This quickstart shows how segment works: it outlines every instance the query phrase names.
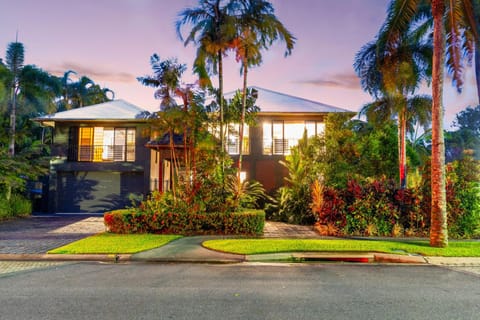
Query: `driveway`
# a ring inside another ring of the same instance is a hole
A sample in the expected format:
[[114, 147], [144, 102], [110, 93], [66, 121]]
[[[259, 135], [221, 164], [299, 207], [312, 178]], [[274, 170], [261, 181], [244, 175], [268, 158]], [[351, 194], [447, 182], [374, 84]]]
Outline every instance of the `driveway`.
[[30, 217], [9, 221], [0, 222], [0, 254], [43, 254], [50, 250], [89, 236], [106, 230], [103, 221], [103, 217], [96, 215], [34, 215]]

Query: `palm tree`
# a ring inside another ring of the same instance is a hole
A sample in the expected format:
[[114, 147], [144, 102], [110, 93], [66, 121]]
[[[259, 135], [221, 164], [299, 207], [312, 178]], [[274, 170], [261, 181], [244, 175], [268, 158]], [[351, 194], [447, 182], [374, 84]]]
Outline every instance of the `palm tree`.
[[[186, 65], [178, 63], [177, 59], [173, 58], [162, 60], [157, 54], [153, 54], [150, 61], [154, 74], [136, 79], [144, 85], [156, 88], [154, 97], [161, 100], [160, 109], [164, 113], [156, 119], [156, 125], [158, 129], [167, 131], [169, 135], [169, 143], [172, 161], [177, 175], [179, 171], [177, 159], [175, 152], [174, 136], [180, 127], [183, 129], [184, 155], [186, 177], [190, 177], [190, 165], [187, 152], [187, 140], [188, 124], [186, 120], [190, 104], [193, 99], [193, 86], [189, 85], [181, 86], [181, 77], [186, 69]], [[183, 103], [183, 110], [179, 109], [175, 98], [181, 98]], [[173, 184], [173, 190], [174, 197], [176, 197], [175, 184]]]
[[[218, 74], [218, 99], [219, 107], [221, 151], [225, 150], [224, 123], [223, 75], [223, 59], [226, 54], [235, 32], [232, 13], [236, 5], [236, 1], [208, 0], [199, 0], [198, 7], [184, 9], [178, 15], [179, 19], [176, 23], [177, 34], [186, 47], [190, 43], [197, 45], [197, 54], [194, 63], [194, 72], [198, 74], [201, 87], [211, 87], [211, 82], [209, 74]], [[184, 40], [180, 29], [185, 25], [193, 26]]]
[[394, 49], [381, 47], [377, 41], [373, 41], [362, 47], [355, 57], [354, 68], [361, 81], [362, 88], [376, 98], [375, 102], [367, 104], [360, 110], [360, 115], [366, 115], [368, 120], [378, 125], [395, 117], [398, 119], [398, 150], [400, 187], [405, 189], [407, 184], [406, 133], [411, 131], [417, 122], [425, 128], [429, 125], [431, 99], [425, 96], [413, 95], [423, 80], [429, 80], [432, 47], [429, 43], [421, 40], [424, 29], [420, 27], [410, 31], [403, 37], [399, 39]]
[[[466, 28], [473, 31], [476, 37], [475, 42], [479, 41], [475, 22], [472, 14], [474, 0], [393, 0], [389, 8], [387, 19], [383, 27], [381, 43], [393, 47], [398, 39], [407, 32], [411, 25], [426, 17], [430, 8], [433, 21], [432, 96], [432, 144], [431, 167], [431, 186], [432, 202], [430, 240], [431, 246], [444, 247], [448, 245], [445, 178], [445, 148], [443, 132], [443, 108], [442, 103], [445, 59], [446, 55], [446, 43], [448, 39], [449, 65], [454, 72], [453, 77], [456, 82], [457, 86], [461, 85], [461, 64], [462, 52], [461, 33]], [[448, 22], [448, 38], [446, 28], [446, 22]]]
[[295, 43], [296, 39], [275, 16], [273, 6], [269, 1], [263, 0], [239, 0], [239, 11], [236, 22], [237, 34], [231, 45], [236, 53], [236, 59], [242, 63], [241, 72], [243, 72], [242, 108], [239, 132], [239, 138], [240, 142], [239, 149], [238, 174], [239, 176], [242, 169], [243, 141], [244, 132], [245, 116], [247, 100], [247, 76], [249, 67], [258, 66], [262, 63], [262, 59], [261, 50], [267, 50], [272, 44], [278, 40], [284, 41], [286, 47], [285, 56], [290, 55]]
[[15, 154], [15, 145], [16, 123], [17, 96], [19, 92], [20, 84], [20, 78], [23, 67], [24, 59], [24, 48], [23, 44], [16, 41], [9, 44], [7, 48], [6, 57], [6, 65], [10, 72], [12, 76], [12, 80], [10, 85], [11, 95], [10, 102], [11, 106], [10, 123], [10, 138], [9, 149], [8, 153], [12, 158]]
[[[480, 41], [476, 41], [475, 44], [475, 73], [476, 77], [477, 95], [480, 102]], [[474, 8], [474, 12], [475, 20], [476, 24], [477, 36], [480, 31], [480, 3], [479, 1], [475, 1], [473, 2]]]

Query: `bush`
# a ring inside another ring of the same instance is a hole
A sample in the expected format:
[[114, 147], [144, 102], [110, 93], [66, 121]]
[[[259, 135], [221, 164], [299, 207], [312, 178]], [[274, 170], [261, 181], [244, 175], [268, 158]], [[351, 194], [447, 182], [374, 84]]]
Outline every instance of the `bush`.
[[265, 221], [265, 213], [261, 210], [247, 210], [236, 213], [190, 213], [168, 212], [147, 212], [134, 209], [125, 209], [104, 213], [104, 222], [110, 232], [117, 233], [148, 233], [171, 234], [194, 235], [216, 234], [229, 235], [262, 235]]
[[17, 194], [12, 194], [9, 200], [2, 196], [0, 198], [0, 220], [9, 219], [18, 216], [24, 216], [32, 214], [32, 206], [31, 201], [27, 199], [21, 195]]
[[313, 189], [322, 190], [322, 196], [312, 194], [314, 199], [321, 199], [321, 203], [314, 204], [316, 221], [323, 227], [330, 226], [342, 231], [346, 234], [352, 235], [381, 236], [402, 235], [403, 231], [407, 231], [411, 234], [417, 234], [424, 226], [423, 212], [420, 208], [420, 198], [414, 189], [398, 189], [393, 181], [383, 179], [360, 183], [355, 180], [348, 180], [346, 188], [336, 188], [325, 186]]

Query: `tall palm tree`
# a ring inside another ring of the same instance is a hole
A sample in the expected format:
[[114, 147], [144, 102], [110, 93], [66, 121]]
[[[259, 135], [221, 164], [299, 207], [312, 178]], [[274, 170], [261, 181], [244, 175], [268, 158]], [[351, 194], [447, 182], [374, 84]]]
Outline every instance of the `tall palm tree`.
[[[479, 102], [480, 100], [480, 41], [476, 41], [475, 44], [475, 57], [474, 55], [475, 63], [475, 71], [476, 78], [477, 94]], [[473, 2], [474, 8], [474, 13], [477, 33], [479, 33], [480, 31], [480, 3], [479, 1], [475, 1]]]
[[[187, 153], [187, 134], [188, 126], [185, 120], [191, 100], [193, 99], [193, 91], [191, 85], [181, 86], [181, 77], [186, 69], [186, 65], [178, 63], [177, 59], [173, 58], [162, 60], [157, 54], [153, 54], [149, 62], [155, 74], [142, 77], [136, 79], [144, 85], [156, 88], [154, 95], [156, 99], [161, 99], [160, 108], [163, 112], [162, 116], [156, 118], [155, 124], [158, 129], [167, 131], [169, 135], [169, 144], [173, 166], [178, 177], [179, 167], [175, 151], [174, 137], [180, 127], [183, 129], [184, 141], [184, 154], [185, 168], [186, 172], [185, 176], [189, 176], [189, 161]], [[180, 110], [175, 98], [181, 98], [183, 103], [183, 111]], [[176, 200], [176, 187], [174, 182], [172, 191]]]
[[244, 129], [247, 98], [247, 77], [249, 67], [258, 66], [262, 63], [262, 56], [261, 51], [266, 50], [277, 40], [284, 42], [286, 47], [285, 56], [290, 55], [295, 43], [296, 39], [277, 18], [274, 13], [274, 7], [269, 1], [263, 0], [238, 0], [239, 5], [236, 23], [237, 32], [236, 36], [231, 45], [235, 51], [237, 61], [241, 62], [241, 71], [243, 75], [242, 102], [242, 108], [239, 132], [239, 138], [240, 142], [239, 149], [238, 174], [239, 176], [242, 169], [243, 143]]
[[[191, 43], [197, 45], [197, 52], [194, 64], [194, 72], [198, 74], [201, 86], [211, 88], [211, 81], [209, 75], [213, 73], [218, 75], [218, 95], [221, 150], [225, 150], [224, 123], [223, 74], [223, 59], [228, 49], [235, 32], [232, 13], [237, 2], [230, 0], [198, 0], [198, 7], [184, 9], [178, 15], [179, 18], [176, 23], [177, 34], [186, 46]], [[183, 37], [181, 30], [184, 25], [190, 25], [191, 29], [186, 38]]]
[[[433, 21], [432, 96], [432, 144], [431, 167], [431, 186], [432, 202], [430, 240], [430, 246], [443, 247], [448, 245], [445, 179], [445, 148], [443, 132], [443, 107], [442, 103], [445, 59], [446, 55], [446, 43], [448, 39], [449, 60], [457, 86], [461, 84], [461, 73], [462, 67], [461, 62], [463, 46], [460, 40], [462, 31], [468, 28], [475, 33], [475, 42], [479, 41], [475, 22], [473, 18], [473, 0], [393, 0], [389, 8], [387, 19], [383, 28], [383, 36], [380, 40], [385, 44], [393, 46], [399, 37], [406, 33], [412, 23], [416, 23], [427, 15], [430, 10]], [[449, 27], [447, 36], [446, 21]]]
[[10, 140], [8, 153], [12, 158], [15, 154], [15, 145], [16, 123], [17, 96], [19, 92], [20, 84], [20, 78], [23, 67], [24, 59], [24, 48], [23, 44], [16, 41], [9, 44], [7, 48], [6, 57], [6, 66], [10, 71], [12, 76], [12, 80], [10, 85], [11, 95], [10, 102], [11, 106], [10, 123]]
[[399, 38], [394, 48], [381, 47], [376, 40], [365, 45], [355, 56], [354, 69], [360, 78], [363, 89], [376, 98], [375, 102], [367, 104], [360, 110], [360, 115], [366, 115], [368, 120], [380, 125], [396, 116], [398, 120], [398, 151], [400, 188], [406, 188], [407, 183], [406, 134], [409, 129], [413, 130], [413, 124], [417, 122], [425, 128], [429, 125], [431, 98], [424, 96], [414, 95], [423, 80], [429, 81], [431, 70], [431, 62], [432, 48], [429, 43], [421, 40], [425, 30], [420, 27], [410, 31], [403, 37]]

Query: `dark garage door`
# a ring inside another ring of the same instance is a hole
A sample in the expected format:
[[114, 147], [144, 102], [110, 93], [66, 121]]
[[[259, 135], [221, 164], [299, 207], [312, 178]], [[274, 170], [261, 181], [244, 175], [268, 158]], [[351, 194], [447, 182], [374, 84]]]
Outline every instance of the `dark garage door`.
[[57, 207], [55, 211], [59, 213], [103, 212], [110, 210], [122, 208], [131, 204], [129, 197], [129, 193], [140, 194], [143, 192], [143, 172], [104, 172], [91, 171], [87, 172], [58, 172], [57, 199]]

